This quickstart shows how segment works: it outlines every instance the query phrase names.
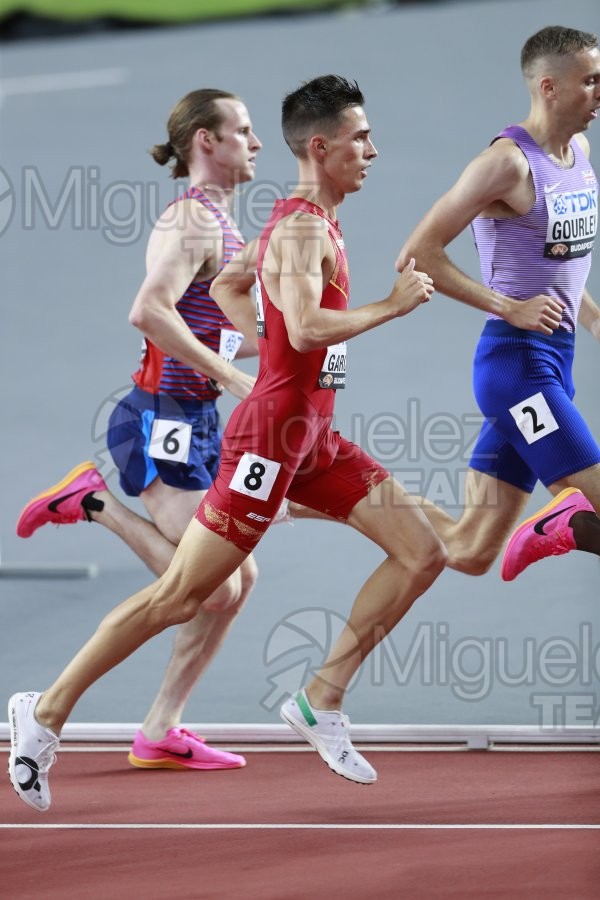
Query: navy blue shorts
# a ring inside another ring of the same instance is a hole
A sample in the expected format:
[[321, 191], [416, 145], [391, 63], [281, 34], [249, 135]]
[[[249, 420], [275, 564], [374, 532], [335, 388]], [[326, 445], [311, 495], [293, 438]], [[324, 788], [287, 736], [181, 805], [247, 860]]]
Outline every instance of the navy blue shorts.
[[486, 417], [470, 462], [470, 466], [530, 493], [539, 479], [546, 487], [563, 478], [600, 462], [600, 449], [579, 411], [572, 402], [575, 392], [572, 377], [575, 336], [561, 329], [548, 336], [515, 328], [503, 321], [491, 320], [486, 323], [477, 347], [473, 367], [474, 394], [481, 411]]
[[110, 416], [107, 437], [107, 446], [120, 473], [120, 485], [128, 496], [139, 496], [157, 477], [167, 485], [189, 491], [207, 490], [216, 476], [220, 461], [222, 431], [215, 401], [177, 400], [165, 394], [153, 395], [136, 387], [118, 403]]

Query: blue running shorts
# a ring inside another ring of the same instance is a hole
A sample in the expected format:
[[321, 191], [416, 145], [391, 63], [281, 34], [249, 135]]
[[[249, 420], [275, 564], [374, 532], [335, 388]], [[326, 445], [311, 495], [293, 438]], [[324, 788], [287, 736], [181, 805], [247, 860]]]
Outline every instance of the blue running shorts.
[[485, 419], [470, 462], [472, 468], [504, 481], [530, 493], [539, 479], [546, 487], [563, 478], [600, 462], [600, 449], [579, 411], [572, 402], [575, 392], [572, 377], [575, 335], [560, 329], [548, 336], [515, 328], [504, 321], [491, 320], [486, 323], [477, 347], [473, 367], [473, 382], [475, 397]]
[[107, 435], [107, 445], [115, 464], [120, 471], [120, 486], [128, 496], [138, 496], [158, 477], [167, 485], [189, 491], [207, 490], [216, 476], [220, 461], [222, 431], [215, 401], [177, 400], [165, 394], [152, 394], [136, 387], [116, 405], [110, 416]]

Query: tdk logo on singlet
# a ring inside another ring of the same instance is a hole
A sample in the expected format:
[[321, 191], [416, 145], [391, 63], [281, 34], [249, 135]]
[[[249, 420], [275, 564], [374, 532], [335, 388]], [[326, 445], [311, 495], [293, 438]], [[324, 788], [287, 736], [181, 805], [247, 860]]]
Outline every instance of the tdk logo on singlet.
[[597, 227], [597, 186], [585, 190], [559, 192], [546, 189], [546, 204], [548, 215], [548, 226], [544, 253], [544, 257], [568, 259], [587, 255], [593, 248]]
[[558, 215], [566, 215], [570, 213], [584, 213], [591, 209], [597, 209], [597, 201], [595, 189], [577, 192], [556, 194], [553, 198], [553, 206], [554, 212]]

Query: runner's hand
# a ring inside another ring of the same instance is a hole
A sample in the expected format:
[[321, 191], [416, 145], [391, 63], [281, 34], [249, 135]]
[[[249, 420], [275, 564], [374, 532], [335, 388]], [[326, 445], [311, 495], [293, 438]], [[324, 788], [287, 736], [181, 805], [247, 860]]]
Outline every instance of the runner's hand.
[[397, 316], [403, 316], [410, 312], [422, 303], [427, 302], [434, 291], [433, 281], [426, 273], [415, 270], [415, 259], [411, 258], [396, 281], [388, 300], [392, 302]]
[[554, 298], [541, 294], [527, 300], [514, 300], [511, 305], [509, 313], [504, 317], [507, 322], [517, 328], [535, 331], [548, 335], [552, 334], [560, 324], [564, 307], [562, 303]]
[[236, 397], [241, 400], [245, 399], [249, 394], [255, 384], [256, 378], [241, 371], [232, 366], [230, 368], [230, 374], [227, 379], [222, 380], [223, 387]]

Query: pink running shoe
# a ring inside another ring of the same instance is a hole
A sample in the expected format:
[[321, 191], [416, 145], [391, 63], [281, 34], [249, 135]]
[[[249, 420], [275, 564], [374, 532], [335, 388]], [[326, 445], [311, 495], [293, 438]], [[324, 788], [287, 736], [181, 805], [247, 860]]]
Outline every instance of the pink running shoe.
[[164, 739], [158, 742], [152, 742], [146, 739], [141, 730], [137, 731], [128, 759], [131, 765], [142, 768], [189, 769], [208, 770], [240, 768], [247, 764], [243, 756], [225, 751], [218, 750], [206, 744], [205, 739], [183, 728], [172, 728], [167, 733]]
[[107, 490], [107, 485], [93, 463], [89, 461], [80, 464], [69, 472], [60, 482], [34, 497], [24, 508], [17, 523], [16, 532], [19, 537], [28, 538], [39, 528], [47, 523], [68, 524], [91, 519], [82, 505], [83, 498], [94, 492]]
[[576, 548], [572, 530], [569, 523], [575, 513], [585, 511], [594, 512], [594, 508], [580, 490], [572, 488], [567, 488], [554, 497], [548, 504], [516, 528], [508, 542], [501, 565], [501, 576], [504, 581], [512, 581], [526, 568], [532, 563], [552, 555], [563, 555]]

